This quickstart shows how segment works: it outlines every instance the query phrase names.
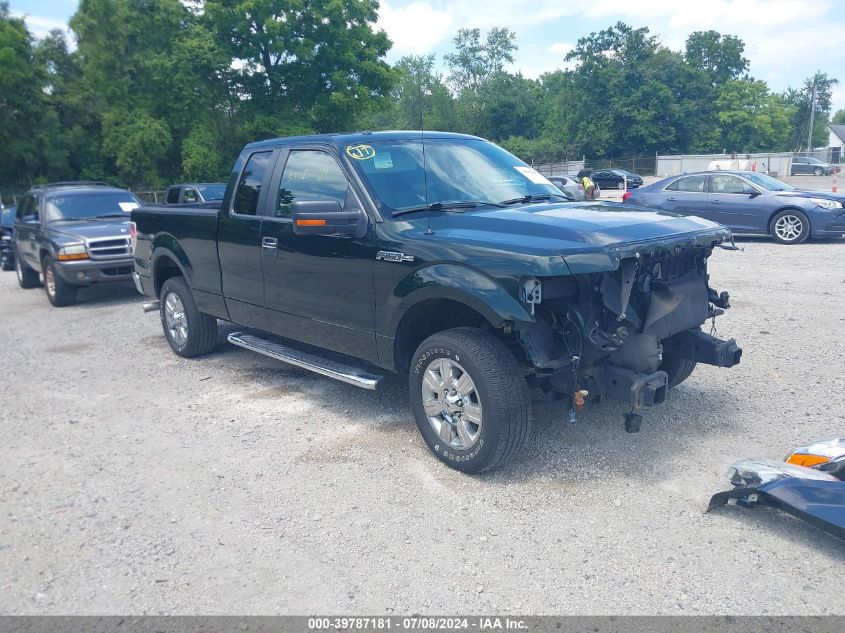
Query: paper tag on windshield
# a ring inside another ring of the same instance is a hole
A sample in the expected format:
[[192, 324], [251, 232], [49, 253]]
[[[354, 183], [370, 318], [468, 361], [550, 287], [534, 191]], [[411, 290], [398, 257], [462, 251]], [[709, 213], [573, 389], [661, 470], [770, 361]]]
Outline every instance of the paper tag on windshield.
[[139, 207], [138, 203], [132, 202], [117, 202], [122, 210], [127, 213], [131, 212], [134, 209]]
[[553, 185], [547, 178], [532, 168], [527, 166], [514, 166], [514, 169], [530, 180], [531, 182], [536, 184]]
[[393, 164], [391, 156], [389, 152], [382, 152], [373, 156], [374, 166], [377, 169], [393, 169]]

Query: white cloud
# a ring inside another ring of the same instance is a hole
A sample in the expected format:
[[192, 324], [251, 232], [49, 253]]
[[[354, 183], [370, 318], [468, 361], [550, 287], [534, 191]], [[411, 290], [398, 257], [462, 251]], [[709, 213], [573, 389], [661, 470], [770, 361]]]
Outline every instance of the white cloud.
[[58, 29], [67, 32], [69, 27], [66, 22], [52, 18], [35, 15], [28, 15], [23, 12], [14, 10], [10, 12], [13, 17], [22, 18], [25, 20], [27, 27], [35, 37], [42, 38], [49, 34], [50, 30]]
[[427, 2], [417, 0], [403, 7], [393, 8], [388, 2], [382, 2], [379, 11], [378, 26], [386, 31], [393, 43], [393, 53], [400, 55], [409, 54], [421, 54], [429, 52], [438, 44], [452, 34], [453, 17], [450, 8], [439, 9]]
[[549, 53], [558, 54], [564, 56], [568, 53], [574, 48], [573, 44], [566, 42], [559, 42], [551, 44], [548, 48]]

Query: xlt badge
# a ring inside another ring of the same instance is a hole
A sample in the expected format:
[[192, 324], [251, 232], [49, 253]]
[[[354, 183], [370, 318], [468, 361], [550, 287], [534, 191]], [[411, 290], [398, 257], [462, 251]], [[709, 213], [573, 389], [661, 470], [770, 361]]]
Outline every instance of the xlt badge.
[[410, 255], [405, 255], [404, 253], [400, 252], [379, 251], [376, 256], [376, 260], [381, 260], [391, 262], [410, 262], [414, 261], [414, 256]]

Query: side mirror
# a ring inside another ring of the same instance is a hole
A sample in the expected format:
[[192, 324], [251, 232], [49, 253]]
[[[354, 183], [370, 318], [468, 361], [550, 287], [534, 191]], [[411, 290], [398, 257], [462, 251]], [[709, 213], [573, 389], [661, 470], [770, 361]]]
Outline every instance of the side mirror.
[[292, 203], [292, 216], [295, 235], [353, 235], [357, 237], [363, 237], [366, 233], [368, 222], [366, 213], [361, 209], [342, 210], [339, 202], [335, 200], [314, 200], [312, 201], [301, 201]]
[[758, 190], [754, 190], [748, 193], [751, 198], [753, 198], [757, 197], [761, 195], [761, 192], [757, 191]]

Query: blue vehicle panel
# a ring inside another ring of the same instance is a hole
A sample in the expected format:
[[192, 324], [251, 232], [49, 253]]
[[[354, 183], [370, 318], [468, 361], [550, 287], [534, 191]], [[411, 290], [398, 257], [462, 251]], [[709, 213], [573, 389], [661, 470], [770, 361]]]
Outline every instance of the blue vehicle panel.
[[798, 243], [808, 238], [841, 237], [845, 232], [845, 195], [827, 192], [799, 190], [776, 179], [754, 172], [726, 171], [709, 171], [673, 176], [639, 189], [626, 196], [625, 203], [664, 210], [683, 215], [695, 215], [724, 225], [741, 234], [770, 235], [782, 243]]

